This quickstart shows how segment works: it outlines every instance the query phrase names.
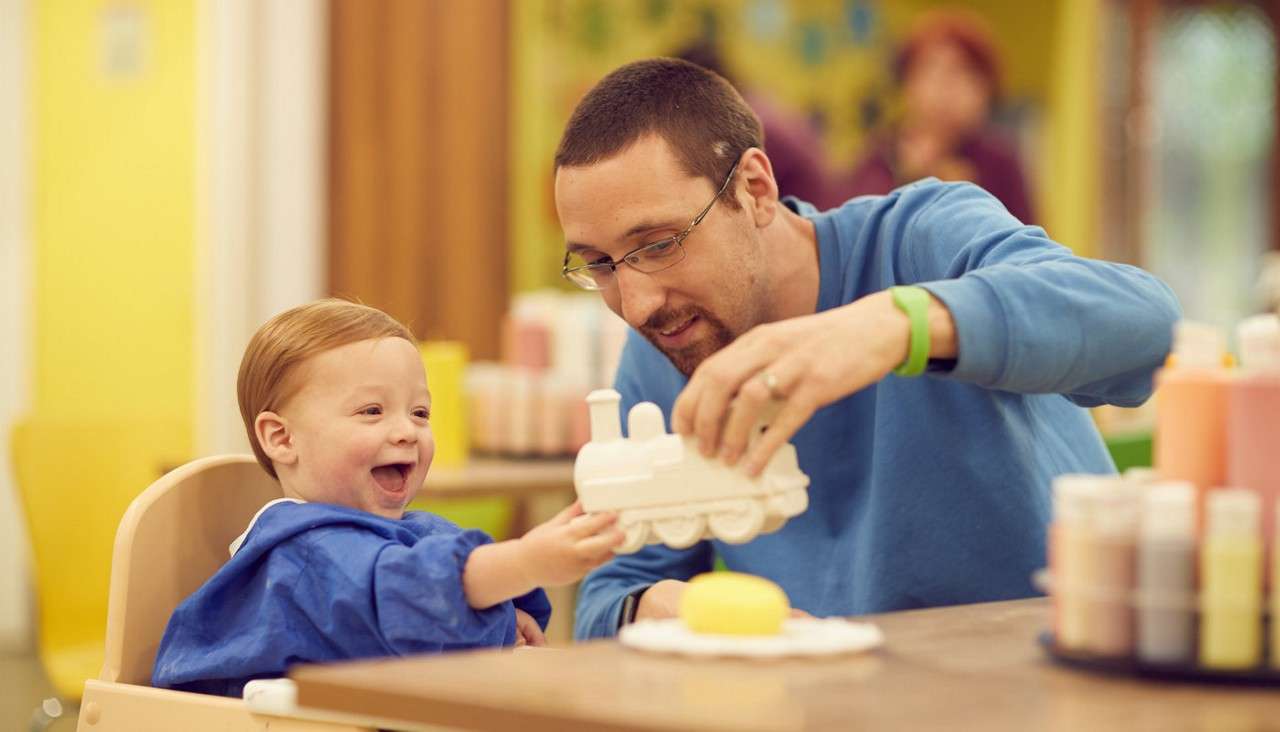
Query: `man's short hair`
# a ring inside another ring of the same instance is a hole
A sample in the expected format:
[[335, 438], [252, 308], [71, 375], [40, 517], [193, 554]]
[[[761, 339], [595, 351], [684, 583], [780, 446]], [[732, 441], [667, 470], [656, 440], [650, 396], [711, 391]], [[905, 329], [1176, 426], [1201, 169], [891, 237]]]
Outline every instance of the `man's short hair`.
[[257, 439], [255, 425], [256, 417], [263, 411], [278, 411], [301, 387], [299, 372], [307, 360], [321, 353], [364, 340], [393, 337], [415, 342], [411, 330], [379, 309], [331, 297], [293, 308], [274, 316], [254, 334], [245, 350], [237, 379], [237, 391], [239, 407], [252, 449], [260, 465], [273, 477], [277, 477], [274, 466]]
[[[674, 58], [656, 58], [629, 63], [611, 72], [593, 87], [577, 105], [565, 129], [555, 156], [555, 168], [588, 166], [613, 157], [646, 135], [656, 134], [669, 144], [682, 168], [691, 175], [707, 178], [717, 190], [732, 166], [748, 148], [764, 148], [763, 131], [759, 120], [736, 90], [724, 78], [696, 64]], [[737, 207], [730, 188], [725, 194], [724, 203]]]

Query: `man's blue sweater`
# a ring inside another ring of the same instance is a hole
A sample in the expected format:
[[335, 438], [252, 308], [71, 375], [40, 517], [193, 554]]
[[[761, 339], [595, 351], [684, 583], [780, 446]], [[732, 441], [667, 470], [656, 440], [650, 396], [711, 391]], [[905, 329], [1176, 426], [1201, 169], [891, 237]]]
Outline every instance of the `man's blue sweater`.
[[[958, 359], [917, 378], [890, 377], [819, 410], [793, 438], [801, 468], [811, 477], [809, 509], [775, 533], [739, 546], [708, 540], [681, 551], [653, 545], [604, 565], [585, 578], [578, 600], [575, 634], [582, 639], [615, 633], [624, 596], [665, 578], [686, 579], [711, 569], [717, 553], [730, 569], [761, 575], [781, 584], [794, 606], [821, 617], [1024, 597], [1035, 594], [1030, 574], [1044, 563], [1052, 478], [1070, 472], [1111, 473], [1115, 468], [1085, 408], [1106, 403], [1134, 407], [1151, 395], [1153, 373], [1169, 351], [1179, 307], [1169, 287], [1138, 268], [1077, 257], [1036, 227], [1022, 225], [994, 198], [976, 186], [928, 180], [879, 196], [860, 197], [824, 214], [791, 198], [785, 203], [816, 225], [820, 272], [818, 312], [834, 308], [895, 285], [921, 285], [949, 307], [958, 336]], [[686, 380], [660, 351], [632, 331], [615, 380], [624, 412], [638, 401], [655, 401], [667, 416]]]

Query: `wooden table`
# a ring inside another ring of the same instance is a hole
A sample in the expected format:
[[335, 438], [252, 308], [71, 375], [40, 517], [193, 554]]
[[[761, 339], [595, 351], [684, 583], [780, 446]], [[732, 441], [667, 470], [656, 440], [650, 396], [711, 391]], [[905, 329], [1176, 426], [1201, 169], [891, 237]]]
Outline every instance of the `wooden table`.
[[481, 730], [807, 730], [811, 729], [976, 730], [1260, 730], [1280, 727], [1280, 691], [1158, 683], [1092, 675], [1057, 666], [1045, 658], [1035, 640], [1047, 620], [1047, 600], [1038, 599], [887, 614], [870, 618], [886, 632], [886, 646], [873, 654], [828, 660], [764, 662], [683, 659], [640, 654], [610, 641], [585, 644], [563, 650], [495, 651], [300, 668], [289, 674], [298, 682], [298, 704], [351, 713], [372, 713], [418, 723]]

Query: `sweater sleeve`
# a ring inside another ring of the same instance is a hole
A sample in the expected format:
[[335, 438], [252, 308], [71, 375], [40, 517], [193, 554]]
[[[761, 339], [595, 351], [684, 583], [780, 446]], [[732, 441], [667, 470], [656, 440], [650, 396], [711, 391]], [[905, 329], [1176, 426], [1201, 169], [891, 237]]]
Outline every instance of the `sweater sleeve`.
[[1161, 281], [1137, 267], [1079, 257], [1050, 239], [1040, 227], [1022, 225], [991, 195], [971, 184], [917, 186], [902, 190], [902, 201], [912, 213], [903, 227], [886, 227], [884, 236], [901, 239], [891, 242], [898, 284], [919, 284], [948, 306], [955, 324], [959, 351], [954, 369], [940, 375], [990, 388], [1021, 393], [1060, 393], [1081, 406], [1142, 404], [1153, 391], [1153, 374], [1170, 350], [1173, 327], [1181, 312], [1173, 292]]

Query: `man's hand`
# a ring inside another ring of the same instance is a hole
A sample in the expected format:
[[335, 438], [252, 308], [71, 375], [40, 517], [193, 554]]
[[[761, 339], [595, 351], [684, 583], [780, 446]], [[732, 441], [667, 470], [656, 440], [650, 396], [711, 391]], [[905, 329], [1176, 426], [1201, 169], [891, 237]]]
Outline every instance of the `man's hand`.
[[[746, 454], [745, 471], [752, 476], [759, 475], [777, 448], [788, 441], [817, 410], [880, 380], [906, 359], [911, 326], [906, 315], [893, 304], [889, 291], [883, 291], [831, 310], [756, 327], [701, 363], [673, 407], [672, 424], [675, 432], [696, 437], [701, 451], [707, 458], [717, 454], [729, 465], [734, 465]], [[948, 310], [931, 295], [929, 318], [932, 357], [949, 358], [956, 354], [954, 325]], [[748, 441], [759, 419], [772, 402], [780, 404], [766, 431], [748, 448]]]
[[609, 512], [585, 515], [580, 503], [576, 502], [547, 522], [532, 529], [520, 539], [522, 564], [528, 576], [532, 577], [536, 586], [553, 586], [569, 584], [582, 578], [585, 574], [613, 557], [613, 548], [620, 545], [625, 539], [624, 533], [616, 527], [617, 514]]
[[545, 636], [537, 622], [533, 617], [520, 609], [516, 609], [515, 614], [517, 631], [515, 647], [529, 646], [533, 647], [546, 646]]
[[667, 579], [658, 582], [648, 588], [640, 597], [636, 610], [635, 619], [665, 619], [678, 617], [680, 600], [688, 582]]

